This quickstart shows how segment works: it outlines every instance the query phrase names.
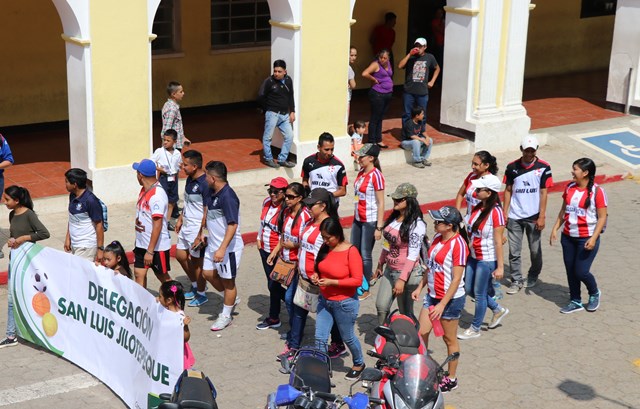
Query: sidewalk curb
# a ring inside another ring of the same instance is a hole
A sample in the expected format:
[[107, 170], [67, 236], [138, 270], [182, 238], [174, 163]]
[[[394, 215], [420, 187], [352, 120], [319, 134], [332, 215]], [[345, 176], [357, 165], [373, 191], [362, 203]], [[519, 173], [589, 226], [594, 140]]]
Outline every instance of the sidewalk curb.
[[[455, 199], [449, 199], [433, 202], [431, 202], [420, 205], [421, 211], [433, 210], [438, 209], [443, 206], [455, 206]], [[624, 180], [624, 175], [620, 174], [615, 175], [596, 175], [595, 182], [599, 184], [604, 184], [618, 182]], [[565, 180], [555, 183], [552, 187], [548, 189], [548, 193], [553, 193], [562, 192], [570, 180]], [[246, 245], [256, 243], [257, 232], [249, 232], [242, 234], [242, 238], [245, 244]], [[350, 227], [353, 223], [354, 216], [340, 217], [341, 225], [344, 227]], [[0, 285], [6, 285], [8, 280], [8, 272], [6, 271], [0, 273]], [[133, 252], [129, 250], [126, 254], [129, 261], [132, 264], [134, 260]], [[172, 245], [170, 252], [170, 257], [175, 258], [176, 245]], [[385, 212], [385, 218], [390, 214], [390, 210]], [[501, 198], [503, 196], [501, 192]]]

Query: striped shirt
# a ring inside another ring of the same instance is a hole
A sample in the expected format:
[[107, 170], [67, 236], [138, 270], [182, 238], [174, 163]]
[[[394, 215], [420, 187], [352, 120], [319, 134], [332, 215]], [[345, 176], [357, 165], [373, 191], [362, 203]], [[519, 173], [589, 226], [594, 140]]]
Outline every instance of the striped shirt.
[[585, 201], [587, 197], [586, 190], [578, 187], [575, 182], [571, 182], [566, 186], [563, 198], [566, 205], [565, 209], [563, 234], [567, 235], [571, 237], [586, 238], [593, 236], [598, 220], [597, 209], [608, 207], [607, 197], [603, 189], [597, 184], [593, 184], [591, 195], [591, 202], [588, 208], [584, 207]]
[[280, 234], [278, 231], [278, 219], [279, 213], [282, 208], [282, 204], [278, 206], [274, 206], [270, 197], [268, 197], [263, 202], [260, 220], [260, 230], [258, 231], [257, 240], [259, 240], [261, 244], [261, 249], [269, 253], [271, 253], [278, 243], [280, 238]]
[[[312, 218], [309, 210], [304, 206], [294, 226], [293, 223], [295, 218], [295, 214], [291, 212], [291, 208], [284, 208], [284, 215], [282, 239], [284, 241], [289, 241], [295, 244], [299, 244], [301, 233]], [[293, 262], [298, 261], [298, 257], [299, 249], [296, 247], [291, 249], [287, 249], [283, 247], [281, 251], [281, 256], [284, 261]]]
[[478, 206], [473, 209], [470, 215], [467, 229], [470, 234], [470, 256], [477, 260], [488, 261], [496, 261], [497, 257], [494, 238], [494, 229], [497, 227], [506, 226], [503, 209], [499, 206], [494, 206], [491, 211], [479, 225], [477, 231], [472, 231], [472, 226], [476, 223], [482, 212], [482, 207]]
[[[460, 234], [456, 234], [446, 242], [442, 239], [441, 234], [436, 234], [428, 251], [428, 258], [427, 262], [428, 272], [428, 281], [429, 295], [433, 298], [438, 299], [442, 299], [448, 290], [453, 278], [453, 268], [456, 266], [465, 266], [467, 262], [467, 258], [469, 251], [466, 243]], [[453, 298], [457, 298], [465, 295], [464, 282], [464, 277], [460, 282]]]
[[472, 185], [472, 180], [478, 179], [478, 175], [471, 171], [464, 181], [463, 184], [465, 188], [465, 193], [464, 197], [467, 205], [467, 214], [466, 212], [467, 218], [471, 214], [472, 210], [480, 201], [477, 197], [475, 189]]
[[307, 279], [315, 273], [315, 260], [320, 248], [324, 242], [320, 233], [319, 224], [308, 224], [303, 230], [300, 236], [299, 261], [299, 272], [304, 279]]
[[355, 180], [354, 185], [356, 206], [355, 211], [355, 220], [361, 222], [377, 222], [377, 215], [378, 207], [376, 199], [376, 191], [380, 191], [385, 189], [385, 180], [380, 170], [374, 167], [370, 172], [366, 173], [362, 169], [358, 174]]

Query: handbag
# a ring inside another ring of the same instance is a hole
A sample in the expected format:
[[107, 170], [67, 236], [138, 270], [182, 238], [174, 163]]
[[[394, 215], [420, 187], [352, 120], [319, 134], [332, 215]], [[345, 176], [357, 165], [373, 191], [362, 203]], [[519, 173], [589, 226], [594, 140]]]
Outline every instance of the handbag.
[[315, 313], [317, 309], [319, 298], [320, 290], [319, 286], [317, 286], [308, 281], [301, 276], [298, 282], [297, 288], [294, 296], [293, 303], [298, 306], [310, 312]]
[[285, 261], [279, 256], [269, 277], [272, 280], [281, 284], [282, 286], [287, 287], [290, 285], [296, 271], [297, 264], [294, 262], [289, 262]]

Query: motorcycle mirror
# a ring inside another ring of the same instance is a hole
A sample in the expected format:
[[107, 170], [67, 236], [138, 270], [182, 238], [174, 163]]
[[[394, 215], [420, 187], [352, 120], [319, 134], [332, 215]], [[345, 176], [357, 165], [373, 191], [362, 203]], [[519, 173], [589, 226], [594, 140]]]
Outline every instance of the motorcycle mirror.
[[379, 381], [381, 380], [383, 376], [382, 372], [378, 369], [374, 368], [365, 368], [361, 375], [360, 380], [361, 381], [365, 381], [374, 382]]
[[460, 354], [459, 352], [454, 352], [446, 358], [444, 362], [440, 365], [440, 369], [442, 370], [446, 364], [447, 364], [451, 361], [456, 360], [459, 358]]
[[172, 394], [168, 393], [161, 393], [160, 395], [159, 393], [159, 398], [163, 400], [164, 401], [170, 401], [172, 396]]
[[396, 335], [394, 331], [390, 328], [385, 326], [377, 326], [374, 331], [378, 334], [384, 338], [389, 341], [394, 342], [396, 341]]

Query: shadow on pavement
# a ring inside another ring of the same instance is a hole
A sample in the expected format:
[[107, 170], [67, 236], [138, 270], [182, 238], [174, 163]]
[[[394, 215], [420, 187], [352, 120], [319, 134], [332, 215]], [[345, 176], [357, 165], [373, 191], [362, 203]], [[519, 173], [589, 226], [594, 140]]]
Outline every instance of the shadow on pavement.
[[638, 409], [638, 407], [598, 394], [593, 387], [573, 380], [564, 380], [557, 386], [559, 390], [566, 394], [570, 398], [580, 401], [590, 401], [599, 398], [611, 403], [615, 404], [623, 408], [632, 409]]

